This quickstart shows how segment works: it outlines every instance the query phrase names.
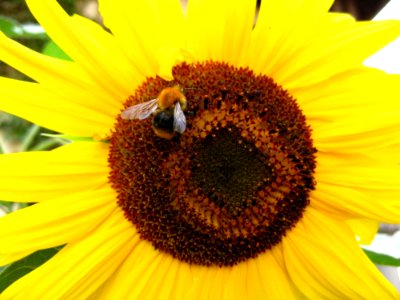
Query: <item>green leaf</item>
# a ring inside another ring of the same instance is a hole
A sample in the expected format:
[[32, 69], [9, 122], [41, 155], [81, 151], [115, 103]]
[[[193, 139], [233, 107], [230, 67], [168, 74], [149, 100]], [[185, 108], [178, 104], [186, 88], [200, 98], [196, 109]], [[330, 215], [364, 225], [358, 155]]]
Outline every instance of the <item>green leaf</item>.
[[45, 45], [42, 51], [42, 53], [53, 57], [62, 59], [67, 60], [71, 60], [71, 58], [54, 42], [50, 40]]
[[3, 269], [0, 274], [0, 292], [1, 292], [14, 282], [25, 275], [29, 273], [44, 263], [56, 254], [59, 250], [59, 248], [52, 248], [50, 249], [40, 250], [16, 262], [11, 264]]
[[10, 18], [4, 16], [0, 16], [0, 31], [9, 37], [14, 39], [17, 38], [41, 39], [42, 40], [48, 39], [47, 34], [43, 30], [38, 24], [21, 24], [14, 20]]
[[369, 258], [373, 263], [381, 265], [399, 267], [400, 265], [400, 258], [396, 258], [389, 255], [384, 254], [364, 249], [363, 250], [367, 255]]
[[18, 33], [22, 31], [21, 27], [17, 22], [12, 19], [2, 16], [0, 16], [0, 30], [6, 35], [10, 37], [15, 37]]

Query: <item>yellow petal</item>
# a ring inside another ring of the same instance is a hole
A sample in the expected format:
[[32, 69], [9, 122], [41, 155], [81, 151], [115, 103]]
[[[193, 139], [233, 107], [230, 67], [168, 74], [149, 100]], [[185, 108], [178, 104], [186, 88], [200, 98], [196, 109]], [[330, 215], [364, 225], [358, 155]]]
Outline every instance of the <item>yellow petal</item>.
[[[300, 293], [290, 280], [284, 268], [275, 258], [273, 252], [269, 251], [257, 258], [244, 262], [232, 267], [200, 266], [190, 265], [175, 259], [166, 254], [153, 249], [149, 243], [143, 241], [135, 249], [117, 273], [95, 295], [92, 299], [108, 299], [112, 297], [119, 299], [172, 299], [176, 300], [193, 299], [250, 299], [254, 300], [273, 299], [299, 299]], [[123, 278], [130, 278], [129, 282]]]
[[375, 236], [378, 231], [380, 223], [374, 220], [364, 219], [352, 219], [345, 221], [355, 234], [358, 242], [361, 244], [367, 245], [371, 243]]
[[165, 255], [154, 249], [153, 246], [146, 241], [140, 241], [131, 251], [131, 252], [119, 269], [114, 273], [101, 290], [101, 293], [98, 294], [98, 299], [108, 299], [112, 298], [117, 299], [139, 299], [138, 296], [143, 290], [146, 284], [153, 279], [151, 277], [156, 269], [164, 266], [162, 263], [166, 261], [161, 257]]
[[318, 25], [326, 18], [326, 13], [332, 4], [333, 0], [316, 0], [308, 1], [285, 0], [281, 1], [262, 1], [256, 25], [252, 34], [251, 43], [249, 54], [249, 66], [257, 73], [263, 73], [271, 76], [279, 82], [279, 78], [275, 76], [275, 73], [282, 69], [290, 69], [290, 65], [285, 64], [287, 60], [303, 48], [313, 36]]
[[[296, 98], [308, 121], [312, 128], [316, 147], [321, 150], [339, 148], [356, 150], [352, 147], [347, 147], [339, 142], [334, 145], [335, 141], [349, 139], [349, 144], [354, 143], [367, 146], [369, 136], [373, 139], [387, 140], [377, 144], [375, 140], [371, 146], [379, 147], [396, 143], [399, 139], [390, 139], [382, 135], [385, 131], [387, 135], [392, 135], [396, 126], [400, 127], [400, 107], [399, 102], [400, 92], [397, 87], [400, 82], [400, 75], [388, 75], [382, 72], [365, 68], [359, 68], [341, 73], [315, 85], [289, 91]], [[378, 130], [383, 132], [379, 135], [375, 134]]]
[[103, 91], [112, 97], [122, 102], [134, 91], [137, 85], [143, 78], [137, 78], [138, 74], [120, 50], [113, 36], [105, 31], [101, 26], [87, 19], [77, 16], [71, 17], [66, 14], [56, 1], [48, 0], [39, 1], [35, 0], [28, 0], [27, 3], [33, 14], [56, 44], [62, 48], [73, 60], [83, 68], [98, 85], [102, 87]]
[[184, 264], [179, 261], [175, 260], [174, 263], [177, 269], [174, 285], [171, 295], [170, 299], [181, 299], [179, 300], [190, 299], [198, 300], [207, 299], [213, 299], [214, 291], [214, 287], [213, 287], [217, 273], [218, 268], [214, 267], [207, 267], [192, 265]]
[[230, 1], [228, 6], [224, 1], [200, 0], [193, 0], [188, 2], [187, 11], [187, 15], [186, 34], [188, 51], [194, 55], [196, 59], [201, 60], [211, 59], [230, 63], [234, 65], [238, 65], [239, 61], [243, 60], [247, 53], [247, 48], [249, 44], [251, 32], [254, 23], [255, 9], [255, 1], [242, 1], [238, 0]]
[[248, 265], [249, 270], [248, 274], [247, 283], [249, 287], [248, 291], [249, 295], [248, 299], [288, 299], [295, 300], [303, 298], [300, 292], [291, 280], [287, 272], [285, 265], [280, 258], [282, 255], [282, 249], [279, 244], [272, 249], [268, 250], [255, 259], [249, 260]]
[[297, 100], [302, 109], [308, 114], [313, 113], [329, 112], [329, 110], [348, 109], [355, 107], [362, 107], [380, 103], [395, 105], [399, 106], [395, 100], [398, 93], [396, 86], [400, 80], [400, 75], [389, 75], [379, 70], [372, 69], [360, 66], [359, 67], [348, 70], [332, 75], [329, 79], [321, 80], [313, 85], [294, 88], [288, 90]]
[[345, 26], [337, 26], [336, 22], [331, 24], [330, 28], [326, 28], [322, 35], [316, 35], [314, 40], [305, 45], [303, 44], [301, 49], [286, 61], [285, 64], [290, 67], [279, 69], [274, 75], [278, 82], [287, 88], [303, 86], [312, 84], [328, 78], [344, 70], [348, 70], [361, 65], [365, 59], [379, 50], [392, 41], [400, 35], [400, 21], [371, 21], [367, 22], [345, 22]]
[[0, 198], [4, 200], [24, 202], [38, 202], [53, 199], [63, 195], [88, 190], [92, 190], [107, 185], [108, 169], [107, 157], [108, 155], [108, 145], [103, 143], [89, 142], [76, 142], [50, 151], [7, 154], [0, 156], [0, 163], [2, 167], [2, 171], [0, 175]]
[[[223, 290], [219, 285], [221, 280], [221, 276], [224, 271], [217, 267], [206, 267], [186, 264], [170, 257], [170, 255], [154, 249], [152, 245], [146, 241], [142, 241], [133, 251], [118, 271], [112, 277], [103, 288], [96, 293], [94, 299], [108, 299], [112, 298], [119, 299], [174, 299], [178, 300], [191, 299], [216, 299], [219, 294], [222, 298]], [[153, 292], [157, 292], [157, 298]], [[129, 277], [131, 280], [124, 280]]]
[[179, 299], [177, 298], [171, 298], [172, 289], [174, 288], [175, 277], [177, 270], [173, 268], [173, 261], [175, 260], [172, 256], [164, 255], [159, 257], [163, 262], [157, 265], [161, 268], [153, 270], [153, 275], [151, 279], [147, 283], [140, 293], [137, 298], [140, 299]]
[[343, 186], [333, 183], [329, 184], [324, 182], [321, 180], [317, 185], [317, 189], [313, 191], [311, 196], [312, 202], [312, 206], [321, 211], [334, 214], [357, 218], [367, 218], [378, 221], [392, 223], [398, 223], [400, 206], [395, 198], [391, 199], [385, 199], [385, 195], [379, 196], [379, 192], [376, 192], [376, 195], [372, 195], [368, 190]]
[[[79, 65], [73, 62], [59, 59], [44, 55], [30, 49], [5, 36], [3, 33], [0, 33], [0, 56], [2, 60], [14, 68], [25, 74], [41, 84], [45, 84], [48, 88], [55, 87], [55, 91], [63, 88], [68, 89], [68, 93], [73, 97], [89, 91], [92, 96], [96, 98], [105, 97], [103, 100], [113, 100], [104, 96], [104, 93], [96, 84], [85, 71], [80, 68]], [[105, 105], [109, 105], [109, 102], [105, 101]], [[62, 90], [61, 92], [66, 92]]]
[[398, 200], [398, 196], [400, 192], [400, 169], [399, 165], [391, 161], [386, 162], [366, 156], [352, 155], [351, 156], [319, 153], [318, 160], [318, 165], [316, 174], [317, 184], [316, 188], [311, 194], [311, 205], [319, 210], [347, 217], [359, 219], [365, 218], [381, 222], [398, 223], [400, 218], [400, 205]]
[[[91, 231], [107, 218], [116, 207], [116, 196], [114, 190], [109, 187], [104, 187], [102, 189], [71, 194], [66, 196], [60, 195], [58, 198], [40, 203], [24, 208], [0, 218], [0, 253], [0, 257], [9, 253], [31, 253], [38, 250], [63, 245], [71, 241], [79, 239], [91, 233]], [[6, 264], [11, 262], [2, 260], [2, 265]]]
[[180, 49], [184, 47], [184, 43], [183, 32], [184, 28], [183, 21], [183, 11], [179, 0], [138, 1], [121, 0], [117, 2], [110, 0], [99, 0], [100, 10], [104, 19], [105, 23], [111, 30], [115, 36], [118, 44], [134, 67], [145, 77], [159, 75], [159, 63], [157, 59], [158, 54], [161, 49]]
[[310, 299], [399, 299], [399, 294], [395, 289], [383, 276], [369, 260], [357, 244], [353, 233], [346, 224], [328, 217], [312, 208], [308, 208], [302, 220], [287, 235], [282, 242], [283, 249], [286, 265], [290, 276], [299, 289]]
[[[366, 155], [373, 157], [375, 159], [383, 161], [385, 163], [395, 163], [399, 165], [400, 165], [400, 151], [397, 149], [400, 149], [400, 142], [393, 142], [395, 143], [390, 143], [390, 145], [385, 147], [378, 147], [370, 149], [366, 149], [365, 151]], [[393, 136], [396, 138], [398, 135], [398, 130], [393, 132]]]
[[[334, 130], [333, 126], [330, 132], [331, 136], [323, 138], [317, 136], [325, 133], [319, 128], [315, 130], [314, 144], [320, 152], [329, 153], [367, 153], [376, 159], [382, 149], [384, 154], [386, 148], [391, 154], [394, 150], [395, 152], [390, 160], [390, 156], [381, 156], [380, 159], [386, 159], [392, 162], [400, 162], [394, 158], [399, 154], [397, 145], [398, 146], [400, 142], [400, 136], [398, 133], [400, 130], [400, 124], [396, 124], [389, 126], [380, 127], [379, 121], [371, 121], [376, 125], [377, 129], [371, 129], [367, 131], [350, 134], [344, 133], [344, 127], [337, 128], [344, 134], [340, 135], [333, 135]], [[365, 118], [361, 119], [354, 118], [359, 122], [367, 123]], [[389, 122], [394, 120], [393, 116], [388, 116]], [[358, 126], [356, 128], [360, 131], [363, 129]], [[338, 122], [342, 126], [344, 122]]]
[[[334, 158], [333, 155], [319, 155], [317, 181], [335, 185], [353, 188], [357, 188], [363, 191], [375, 192], [383, 192], [387, 190], [388, 194], [381, 194], [387, 196], [391, 191], [395, 192], [399, 192], [400, 186], [400, 167], [393, 162], [384, 164], [382, 161], [360, 157], [357, 158], [353, 156], [353, 160], [351, 161], [338, 157]], [[328, 161], [330, 157], [332, 160]]]
[[[117, 210], [100, 226], [89, 235], [81, 239], [74, 241], [66, 246], [57, 254], [46, 263], [20, 279], [14, 283], [3, 292], [2, 297], [6, 299], [85, 299], [103, 284], [119, 266], [125, 259], [128, 254], [138, 241], [138, 237], [130, 223], [126, 221], [121, 211]], [[46, 278], [45, 282], [42, 278]]]
[[26, 82], [0, 77], [0, 89], [2, 93], [0, 100], [0, 109], [30, 121], [41, 126], [66, 134], [81, 136], [91, 136], [98, 135], [102, 136], [109, 133], [115, 121], [115, 116], [119, 111], [116, 106], [112, 109], [105, 110], [99, 103], [95, 104], [88, 101], [78, 102], [80, 98], [74, 99], [67, 93], [62, 95], [36, 83]]

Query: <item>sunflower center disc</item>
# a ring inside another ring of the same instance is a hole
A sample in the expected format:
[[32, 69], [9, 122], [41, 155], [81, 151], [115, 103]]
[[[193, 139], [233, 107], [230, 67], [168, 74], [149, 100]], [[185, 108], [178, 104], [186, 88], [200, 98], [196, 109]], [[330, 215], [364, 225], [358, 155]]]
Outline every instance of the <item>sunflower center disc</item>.
[[174, 82], [167, 82], [158, 77], [149, 79], [125, 102], [125, 108], [153, 99], [166, 87], [180, 85], [189, 104], [185, 111], [187, 127], [182, 135], [176, 133], [171, 140], [158, 137], [152, 129], [152, 116], [144, 120], [125, 120], [119, 117], [111, 137], [109, 163], [111, 168], [110, 182], [118, 194], [118, 203], [125, 213], [126, 218], [133, 223], [142, 238], [152, 243], [155, 248], [190, 264], [229, 266], [261, 254], [280, 242], [283, 236], [298, 222], [309, 202], [309, 193], [314, 188], [315, 150], [312, 144], [310, 128], [296, 102], [288, 93], [266, 76], [256, 76], [251, 70], [235, 68], [223, 63], [209, 62], [200, 64], [181, 64], [173, 68]]

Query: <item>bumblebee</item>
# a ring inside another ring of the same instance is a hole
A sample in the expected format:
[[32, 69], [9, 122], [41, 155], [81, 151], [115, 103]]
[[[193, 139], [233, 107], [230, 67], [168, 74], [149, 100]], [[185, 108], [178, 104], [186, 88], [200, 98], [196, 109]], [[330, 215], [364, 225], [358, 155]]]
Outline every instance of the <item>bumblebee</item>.
[[176, 131], [181, 134], [186, 130], [186, 118], [184, 112], [187, 107], [187, 101], [179, 86], [165, 88], [161, 91], [157, 98], [129, 107], [120, 114], [123, 119], [131, 120], [135, 119], [142, 120], [147, 118], [153, 114], [152, 126], [154, 133], [158, 136], [165, 139], [172, 139]]

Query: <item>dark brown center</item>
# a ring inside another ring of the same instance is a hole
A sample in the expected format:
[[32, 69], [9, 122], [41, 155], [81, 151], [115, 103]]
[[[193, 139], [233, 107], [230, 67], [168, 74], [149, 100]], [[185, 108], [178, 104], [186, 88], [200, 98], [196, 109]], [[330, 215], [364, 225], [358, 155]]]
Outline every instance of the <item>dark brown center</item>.
[[152, 116], [144, 120], [125, 120], [119, 117], [111, 137], [109, 164], [111, 169], [110, 182], [118, 194], [118, 203], [125, 213], [126, 218], [132, 222], [143, 239], [152, 243], [155, 248], [190, 264], [228, 266], [255, 257], [279, 243], [288, 230], [295, 226], [309, 203], [309, 193], [314, 188], [315, 150], [312, 144], [310, 128], [296, 102], [288, 93], [266, 76], [258, 75], [247, 69], [238, 69], [222, 63], [209, 62], [198, 64], [181, 64], [173, 68], [174, 82], [167, 82], [159, 78], [150, 78], [125, 102], [125, 108], [153, 99], [166, 87], [180, 85], [187, 100], [186, 119], [188, 128], [181, 134], [175, 133], [172, 139], [164, 139], [155, 134], [152, 125]]

